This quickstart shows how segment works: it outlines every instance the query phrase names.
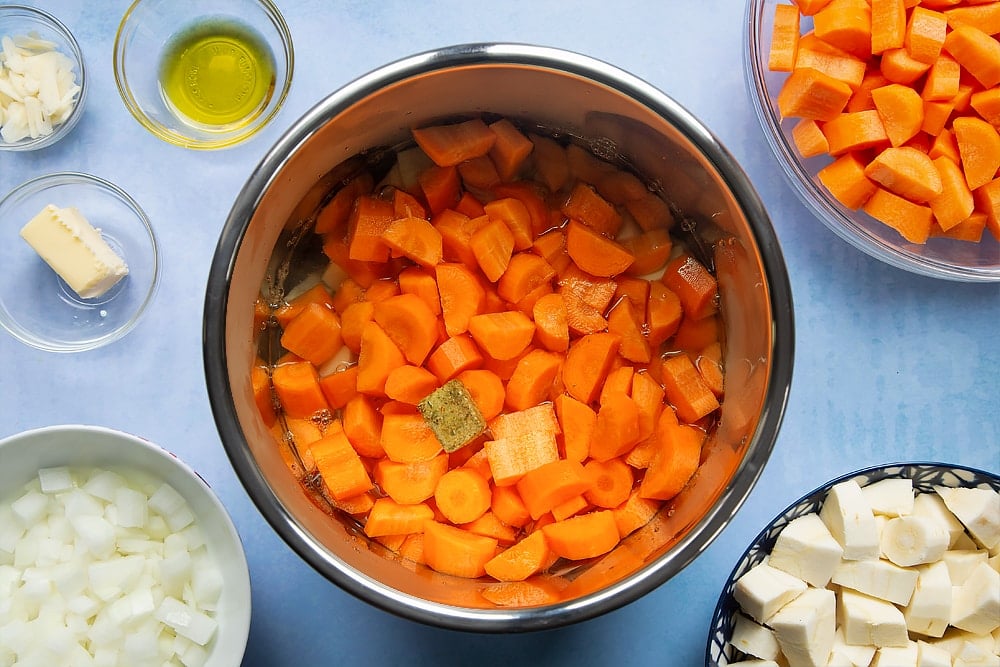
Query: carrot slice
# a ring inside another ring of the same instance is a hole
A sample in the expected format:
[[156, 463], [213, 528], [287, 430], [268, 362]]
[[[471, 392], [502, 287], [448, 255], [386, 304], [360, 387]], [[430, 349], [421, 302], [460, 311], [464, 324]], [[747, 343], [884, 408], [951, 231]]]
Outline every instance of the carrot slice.
[[608, 331], [618, 335], [621, 341], [619, 350], [619, 354], [624, 358], [635, 363], [648, 363], [651, 355], [649, 343], [642, 330], [643, 321], [633, 306], [631, 301], [627, 299], [621, 299], [610, 311], [607, 319], [608, 323]]
[[503, 486], [497, 485], [492, 488], [491, 510], [498, 519], [511, 526], [520, 528], [528, 524], [531, 520], [530, 515], [514, 485]]
[[400, 463], [387, 458], [380, 458], [374, 465], [373, 476], [378, 485], [387, 495], [398, 503], [406, 505], [424, 502], [432, 497], [438, 481], [448, 469], [448, 455], [443, 452], [428, 460]]
[[369, 397], [363, 394], [358, 394], [347, 402], [343, 410], [343, 429], [352, 446], [362, 456], [372, 458], [378, 458], [386, 455], [381, 443], [382, 418]]
[[665, 269], [661, 278], [662, 282], [679, 297], [685, 316], [697, 320], [702, 319], [718, 311], [718, 285], [715, 278], [702, 263], [689, 254], [684, 253], [671, 260]]
[[462, 123], [445, 124], [413, 129], [412, 135], [416, 143], [436, 165], [444, 167], [457, 165], [463, 161], [486, 155], [495, 143], [497, 136], [481, 119], [473, 119]]
[[598, 194], [592, 185], [584, 182], [578, 182], [574, 187], [565, 203], [560, 207], [561, 213], [571, 220], [575, 220], [599, 233], [612, 237], [616, 236], [622, 224], [622, 218], [613, 205]]
[[889, 49], [902, 48], [904, 44], [907, 18], [905, 0], [871, 0], [871, 54], [878, 55]]
[[310, 448], [318, 470], [331, 495], [336, 499], [341, 500], [359, 495], [373, 488], [373, 483], [359, 456], [352, 447], [346, 435], [341, 431], [335, 431], [310, 444]]
[[1000, 167], [1000, 135], [995, 128], [981, 118], [971, 117], [956, 117], [952, 125], [962, 162], [962, 166], [969, 189], [974, 190], [994, 179]]
[[535, 333], [535, 325], [529, 318], [519, 311], [505, 311], [497, 313], [488, 313], [472, 316], [468, 323], [468, 330], [481, 350], [493, 358], [499, 360], [508, 360], [517, 357], [528, 347]]
[[433, 215], [437, 214], [456, 205], [459, 200], [461, 192], [461, 181], [456, 167], [432, 165], [419, 174], [418, 182], [428, 207]]
[[910, 10], [904, 40], [904, 46], [911, 57], [920, 62], [932, 64], [936, 61], [944, 44], [947, 31], [947, 17], [942, 13], [920, 6], [916, 6]]
[[488, 154], [496, 166], [502, 180], [511, 181], [521, 168], [532, 151], [534, 146], [530, 140], [507, 118], [503, 118], [490, 124], [489, 128], [495, 133], [496, 139]]
[[856, 151], [879, 146], [889, 142], [888, 136], [878, 111], [874, 110], [863, 111], [839, 114], [824, 124], [822, 129], [829, 143], [831, 156], [838, 156], [851, 151]]
[[446, 329], [450, 336], [456, 336], [468, 330], [468, 322], [471, 317], [482, 312], [485, 306], [486, 292], [475, 275], [465, 265], [450, 263], [443, 263], [436, 266], [435, 271], [443, 317]]
[[576, 516], [544, 526], [542, 530], [552, 550], [561, 557], [573, 560], [580, 560], [595, 557], [611, 551], [619, 542], [619, 536], [613, 513], [609, 510], [599, 510], [587, 514]]
[[316, 303], [310, 303], [296, 316], [285, 327], [280, 340], [282, 347], [317, 366], [321, 366], [341, 349], [342, 344], [340, 319], [332, 309]]
[[567, 394], [560, 394], [554, 401], [554, 406], [563, 434], [563, 453], [565, 459], [583, 462], [589, 455], [590, 447], [594, 430], [596, 426], [597, 414], [592, 408]]
[[628, 269], [635, 259], [631, 252], [618, 243], [576, 220], [570, 220], [567, 226], [566, 241], [567, 252], [575, 264], [582, 270], [599, 277], [609, 277], [617, 275]]
[[981, 4], [969, 4], [948, 8], [943, 10], [948, 20], [949, 26], [954, 27], [961, 24], [967, 24], [978, 28], [989, 35], [995, 35], [1000, 34], [1000, 5], [996, 2], [986, 2]]
[[292, 417], [307, 418], [322, 410], [328, 409], [328, 405], [319, 384], [319, 377], [315, 367], [309, 362], [302, 361], [282, 364], [275, 367], [272, 373], [272, 384], [279, 402], [286, 414]]
[[615, 392], [609, 395], [602, 403], [597, 413], [597, 418], [590, 445], [590, 458], [599, 461], [604, 461], [624, 455], [638, 442], [640, 413], [638, 405], [627, 394]]
[[406, 505], [399, 504], [390, 498], [378, 498], [374, 502], [366, 517], [364, 531], [369, 537], [376, 537], [414, 533], [423, 531], [424, 523], [434, 517], [434, 510], [425, 503]]
[[871, 94], [873, 102], [884, 127], [887, 136], [892, 146], [896, 147], [901, 146], [914, 137], [921, 129], [924, 118], [924, 101], [918, 93], [910, 87], [900, 84], [890, 84], [872, 90]]
[[619, 535], [623, 538], [645, 525], [656, 515], [660, 508], [660, 502], [645, 498], [640, 495], [638, 489], [634, 489], [625, 502], [612, 510], [615, 521], [619, 531]]
[[689, 357], [685, 354], [677, 354], [664, 359], [661, 370], [664, 387], [667, 399], [676, 409], [678, 418], [692, 424], [720, 407], [718, 400], [702, 379]]
[[601, 508], [612, 509], [627, 501], [633, 488], [634, 476], [632, 469], [620, 458], [616, 457], [603, 462], [595, 460], [588, 461], [584, 467], [586, 474], [590, 480], [590, 485], [583, 495], [589, 503]]
[[841, 113], [853, 93], [848, 84], [818, 70], [812, 68], [796, 67], [784, 82], [777, 97], [778, 108], [782, 118], [798, 117], [819, 120], [829, 120]]
[[810, 119], [801, 119], [792, 129], [792, 138], [799, 153], [802, 157], [807, 158], [825, 154], [829, 152], [829, 144], [817, 121]]
[[794, 5], [776, 4], [774, 10], [771, 39], [768, 58], [768, 66], [771, 71], [790, 71], [794, 67], [800, 33], [800, 13]]
[[961, 67], [955, 60], [943, 52], [938, 57], [928, 71], [921, 94], [923, 99], [931, 101], [946, 101], [954, 98], [960, 93]]
[[596, 398], [600, 387], [621, 344], [621, 340], [618, 335], [610, 333], [596, 333], [583, 336], [572, 343], [563, 364], [562, 379], [567, 392], [576, 399], [586, 404], [592, 403]]
[[362, 393], [378, 396], [384, 395], [384, 388], [387, 377], [392, 370], [406, 364], [406, 358], [382, 327], [372, 320], [365, 325], [362, 332], [358, 364], [357, 390]]
[[565, 150], [561, 144], [549, 137], [531, 133], [528, 136], [533, 145], [533, 164], [539, 180], [552, 192], [560, 190], [569, 178], [570, 172]]
[[871, 37], [872, 27], [871, 8], [866, 0], [832, 0], [813, 16], [814, 31], [817, 37], [850, 53], [863, 57], [871, 55]]
[[479, 518], [490, 508], [491, 492], [486, 479], [472, 468], [464, 467], [449, 470], [438, 481], [434, 495], [436, 507], [446, 519], [454, 524], [466, 524]]
[[347, 223], [356, 199], [360, 196], [371, 193], [373, 185], [373, 179], [370, 173], [365, 171], [342, 186], [331, 199], [323, 207], [318, 214], [314, 228], [316, 234], [326, 234], [345, 227]]
[[515, 410], [525, 410], [548, 399], [553, 391], [554, 382], [558, 376], [563, 359], [561, 354], [544, 350], [531, 350], [520, 358], [508, 382], [505, 400], [507, 406]]
[[1000, 84], [1000, 42], [973, 25], [962, 23], [953, 28], [947, 35], [944, 42], [944, 49], [967, 71], [986, 88], [990, 88]]
[[587, 476], [584, 467], [579, 462], [565, 459], [556, 459], [527, 472], [516, 482], [515, 486], [532, 519], [537, 519], [561, 503], [581, 494], [590, 487], [590, 480]]
[[442, 445], [420, 413], [401, 413], [399, 414], [385, 414], [383, 418], [380, 442], [385, 454], [390, 460], [400, 463], [407, 463], [430, 460], [441, 453]]
[[485, 564], [484, 568], [487, 574], [500, 581], [507, 582], [521, 582], [529, 577], [542, 571], [549, 560], [551, 551], [543, 533], [539, 531], [529, 535], [516, 544], [509, 547], [495, 556]]
[[425, 522], [424, 530], [423, 553], [425, 562], [428, 566], [438, 572], [460, 577], [475, 578], [485, 574], [485, 565], [495, 555], [498, 544], [496, 539], [474, 534], [453, 526], [432, 520]]
[[487, 155], [483, 155], [462, 162], [457, 165], [460, 177], [465, 187], [483, 190], [489, 190], [501, 180], [494, 161]]
[[373, 318], [403, 354], [410, 364], [421, 365], [437, 342], [436, 316], [419, 296], [408, 294], [398, 294], [375, 304], [373, 311]]
[[639, 410], [638, 432], [638, 441], [644, 440], [653, 434], [658, 419], [663, 407], [663, 400], [665, 393], [658, 381], [647, 372], [636, 372], [633, 377], [630, 396], [635, 403]]
[[930, 68], [929, 64], [912, 57], [905, 47], [889, 49], [884, 51], [879, 62], [880, 71], [891, 82], [910, 85], [915, 82]]
[[500, 486], [514, 484], [526, 473], [540, 466], [558, 459], [558, 451], [555, 435], [549, 432], [528, 431], [488, 441], [484, 444], [495, 483]]
[[907, 240], [919, 244], [925, 243], [929, 235], [933, 221], [933, 213], [930, 207], [912, 202], [883, 188], [878, 188], [865, 204], [863, 208], [866, 213], [895, 229]]
[[848, 152], [819, 170], [817, 177], [835, 198], [846, 207], [853, 210], [861, 207], [875, 191], [878, 186], [865, 175], [865, 163], [858, 157], [857, 153]]
[[464, 371], [481, 367], [484, 360], [482, 354], [472, 339], [468, 335], [451, 336], [439, 345], [428, 357], [425, 365], [438, 379], [442, 384], [455, 377]]
[[387, 377], [385, 385], [385, 393], [387, 398], [412, 405], [416, 405], [439, 386], [437, 378], [431, 372], [420, 366], [405, 365], [392, 370]]
[[975, 111], [986, 121], [995, 127], [1000, 127], [1000, 88], [992, 88], [974, 92], [970, 97], [970, 104]]
[[639, 487], [639, 496], [649, 499], [668, 500], [680, 493], [694, 474], [700, 462], [701, 450], [705, 435], [699, 429], [683, 424], [658, 429], [657, 437], [659, 445]]
[[443, 242], [440, 232], [432, 226], [430, 222], [418, 217], [405, 217], [394, 221], [382, 232], [381, 239], [391, 250], [396, 255], [405, 257], [424, 267], [430, 268], [436, 265], [441, 261], [443, 250]]
[[876, 156], [865, 169], [866, 176], [896, 194], [918, 203], [923, 203], [941, 193], [942, 187], [940, 176], [930, 157], [919, 150], [908, 146], [887, 148]]
[[974, 197], [966, 182], [964, 174], [958, 164], [946, 156], [942, 156], [933, 160], [933, 164], [938, 172], [942, 185], [941, 193], [930, 199], [928, 203], [941, 230], [947, 231], [967, 219], [973, 212], [975, 208]]
[[482, 272], [490, 282], [496, 282], [506, 270], [514, 248], [514, 237], [507, 225], [501, 219], [491, 219], [474, 233], [469, 240], [469, 245]]
[[356, 199], [349, 221], [349, 259], [366, 261], [385, 262], [389, 257], [389, 247], [382, 241], [382, 235], [392, 222], [394, 215], [392, 203], [370, 196], [363, 196]]

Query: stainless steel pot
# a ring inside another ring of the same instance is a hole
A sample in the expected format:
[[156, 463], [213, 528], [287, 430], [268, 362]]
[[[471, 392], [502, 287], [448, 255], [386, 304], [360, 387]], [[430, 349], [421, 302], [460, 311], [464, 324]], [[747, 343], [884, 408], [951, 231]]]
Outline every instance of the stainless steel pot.
[[[726, 525], [751, 490], [771, 452], [785, 408], [792, 373], [793, 345], [792, 299], [782, 255], [765, 209], [743, 171], [713, 135], [677, 103], [650, 85], [610, 65], [564, 50], [512, 44], [471, 44], [424, 53], [385, 66], [332, 93], [295, 123], [265, 156], [238, 195], [219, 241], [208, 281], [204, 317], [204, 358], [209, 394], [219, 432], [235, 471], [266, 520], [303, 559], [338, 586], [383, 609], [421, 622], [461, 630], [512, 632], [554, 627], [590, 618], [635, 600], [675, 575], [702, 551]], [[492, 608], [478, 593], [481, 582], [450, 577], [393, 558], [346, 522], [334, 520], [311, 502], [285, 466], [255, 406], [249, 372], [255, 358], [254, 303], [277, 256], [284, 253], [290, 229], [298, 229], [310, 218], [343, 162], [372, 147], [399, 145], [408, 138], [410, 129], [461, 114], [484, 112], [529, 120], [557, 133], [582, 138], [594, 152], [613, 161], [627, 162], [683, 214], [687, 242], [717, 269], [725, 327], [726, 393], [721, 422], [705, 448], [704, 463], [690, 486], [649, 524], [600, 561], [569, 573], [563, 603], [527, 608]]]

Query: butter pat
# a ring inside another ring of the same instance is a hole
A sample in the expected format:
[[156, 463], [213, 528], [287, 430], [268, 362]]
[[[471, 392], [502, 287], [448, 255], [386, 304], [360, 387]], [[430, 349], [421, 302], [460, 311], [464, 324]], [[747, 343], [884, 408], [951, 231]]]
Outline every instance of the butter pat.
[[60, 208], [49, 204], [20, 230], [20, 235], [51, 268], [82, 298], [86, 299], [98, 297], [104, 294], [129, 272], [127, 265], [102, 238], [100, 232], [91, 225], [76, 208]]

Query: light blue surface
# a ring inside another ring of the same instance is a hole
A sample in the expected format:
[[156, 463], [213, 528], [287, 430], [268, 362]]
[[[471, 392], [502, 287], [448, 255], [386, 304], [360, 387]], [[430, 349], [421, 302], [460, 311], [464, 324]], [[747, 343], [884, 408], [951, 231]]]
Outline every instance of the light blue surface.
[[[81, 170], [112, 180], [132, 194], [146, 210], [159, 237], [163, 265], [159, 292], [135, 331], [109, 347], [69, 356], [37, 351], [1, 335], [0, 436], [55, 423], [89, 423], [117, 428], [149, 438], [180, 455], [206, 478], [228, 508], [245, 542], [253, 585], [253, 622], [245, 665], [343, 664], [348, 665], [697, 665], [703, 662], [709, 622], [722, 584], [747, 543], [780, 509], [827, 479], [866, 465], [903, 460], [937, 460], [1000, 472], [1000, 285], [950, 283], [917, 276], [877, 262], [835, 237], [797, 201], [769, 153], [745, 92], [741, 64], [743, 5], [735, 0], [620, 2], [347, 2], [301, 1], [280, 3], [295, 40], [296, 69], [287, 104], [274, 123], [246, 145], [206, 154], [173, 147], [152, 137], [127, 114], [115, 87], [111, 65], [114, 34], [127, 2], [37, 1], [69, 26], [81, 43], [91, 75], [88, 108], [79, 126], [60, 145], [32, 154], [0, 153], [0, 193], [33, 176], [59, 170]], [[327, 93], [386, 62], [427, 49], [471, 41], [517, 41], [576, 50], [626, 69], [667, 93], [702, 120], [745, 168], [771, 215], [785, 254], [794, 296], [797, 339], [794, 378], [787, 413], [773, 455], [751, 497], [716, 541], [682, 573], [635, 603], [600, 618], [563, 629], [519, 636], [482, 636], [432, 629], [377, 610], [328, 584], [280, 541], [255, 509], [228, 464], [209, 409], [201, 359], [201, 316], [205, 282], [218, 234], [239, 189], [266, 150], [290, 124]]]

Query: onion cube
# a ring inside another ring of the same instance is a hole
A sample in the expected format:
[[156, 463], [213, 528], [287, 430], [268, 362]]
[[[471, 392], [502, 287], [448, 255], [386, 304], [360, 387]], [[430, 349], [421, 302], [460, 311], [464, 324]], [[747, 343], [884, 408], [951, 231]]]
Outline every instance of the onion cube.
[[203, 646], [210, 641], [215, 632], [217, 624], [214, 619], [173, 597], [165, 597], [156, 613], [156, 618], [175, 631], [179, 635], [186, 637], [198, 644]]
[[38, 471], [38, 476], [42, 493], [51, 494], [68, 490], [73, 488], [73, 481], [68, 467], [62, 466], [57, 467], [43, 468]]
[[21, 522], [23, 526], [29, 526], [35, 524], [41, 520], [48, 508], [49, 498], [41, 493], [33, 490], [26, 493], [12, 503], [11, 508], [14, 514]]
[[145, 525], [148, 517], [148, 508], [146, 496], [140, 492], [126, 487], [121, 487], [115, 491], [113, 507], [117, 509], [117, 525], [126, 528], [140, 528]]

